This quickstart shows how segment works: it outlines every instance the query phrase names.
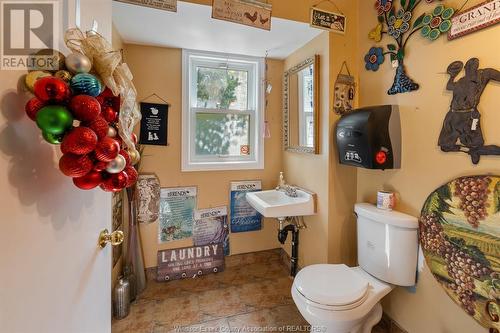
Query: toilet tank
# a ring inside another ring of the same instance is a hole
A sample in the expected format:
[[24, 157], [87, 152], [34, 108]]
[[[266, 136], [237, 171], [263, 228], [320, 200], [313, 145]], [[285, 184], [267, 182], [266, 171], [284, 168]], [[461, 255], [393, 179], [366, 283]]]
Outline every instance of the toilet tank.
[[361, 268], [365, 271], [377, 278], [388, 283], [401, 286], [413, 286], [416, 281], [416, 275], [418, 251], [418, 221], [415, 217], [395, 211], [390, 211], [382, 210], [371, 204], [363, 203], [359, 203], [355, 205], [355, 210], [357, 217], [357, 237], [358, 261]]

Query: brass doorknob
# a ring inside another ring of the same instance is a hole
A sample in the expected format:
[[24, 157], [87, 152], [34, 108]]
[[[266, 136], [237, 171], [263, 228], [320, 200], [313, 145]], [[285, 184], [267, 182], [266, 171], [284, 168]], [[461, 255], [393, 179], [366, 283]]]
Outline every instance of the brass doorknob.
[[110, 235], [109, 230], [105, 229], [100, 232], [100, 234], [98, 240], [98, 244], [100, 248], [104, 248], [110, 242], [112, 246], [116, 246], [122, 244], [124, 240], [124, 234], [123, 232], [118, 230], [113, 232]]

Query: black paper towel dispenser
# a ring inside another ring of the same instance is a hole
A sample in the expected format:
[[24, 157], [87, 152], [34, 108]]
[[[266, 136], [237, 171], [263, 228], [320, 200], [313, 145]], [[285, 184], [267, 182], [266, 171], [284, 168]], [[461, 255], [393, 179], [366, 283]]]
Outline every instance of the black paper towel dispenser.
[[386, 105], [361, 108], [341, 117], [336, 126], [336, 139], [340, 163], [348, 165], [370, 169], [398, 169], [401, 165], [401, 127], [398, 106]]

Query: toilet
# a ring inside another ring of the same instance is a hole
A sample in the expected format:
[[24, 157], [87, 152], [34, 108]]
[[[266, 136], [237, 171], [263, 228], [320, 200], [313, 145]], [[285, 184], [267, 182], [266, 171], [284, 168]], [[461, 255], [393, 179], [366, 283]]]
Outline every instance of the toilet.
[[414, 217], [399, 212], [381, 210], [370, 204], [360, 203], [355, 205], [355, 211], [357, 218], [357, 247], [359, 267], [351, 267], [341, 264], [325, 264], [311, 265], [304, 268], [295, 277], [292, 287], [292, 297], [300, 313], [316, 332], [341, 333], [370, 333], [372, 328], [381, 320], [382, 312], [381, 299], [398, 286], [415, 286], [418, 251], [418, 220]]

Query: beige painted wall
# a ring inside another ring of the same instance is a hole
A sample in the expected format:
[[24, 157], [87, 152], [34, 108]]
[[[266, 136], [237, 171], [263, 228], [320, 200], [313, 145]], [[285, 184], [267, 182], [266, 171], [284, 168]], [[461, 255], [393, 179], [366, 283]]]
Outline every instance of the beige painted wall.
[[[344, 0], [336, 2], [347, 17], [347, 26], [345, 35], [330, 33], [330, 71], [329, 75], [330, 83], [329, 97], [330, 101], [329, 116], [328, 136], [329, 150], [329, 192], [328, 205], [329, 209], [328, 216], [328, 263], [344, 263], [350, 265], [356, 265], [356, 225], [353, 213], [353, 207], [356, 201], [356, 192], [357, 172], [355, 168], [343, 166], [338, 163], [338, 152], [334, 143], [335, 137], [334, 129], [339, 116], [333, 112], [333, 106], [335, 82], [345, 60], [351, 74], [356, 78], [358, 71], [356, 64], [358, 53], [357, 39], [358, 35], [359, 7], [357, 1]], [[342, 73], [346, 74], [346, 68]]]
[[[428, 194], [442, 184], [458, 176], [492, 172], [498, 174], [500, 170], [500, 159], [496, 157], [484, 157], [478, 166], [473, 166], [467, 155], [456, 153], [444, 153], [439, 150], [437, 143], [439, 133], [452, 96], [445, 88], [448, 76], [443, 74], [450, 63], [456, 60], [465, 61], [472, 57], [479, 57], [482, 67], [500, 68], [500, 44], [497, 42], [500, 34], [500, 26], [493, 27], [450, 42], [444, 36], [434, 42], [429, 42], [416, 35], [408, 45], [406, 63], [408, 75], [422, 86], [417, 92], [390, 97], [386, 93], [392, 82], [394, 71], [386, 62], [377, 73], [364, 71], [363, 56], [373, 44], [367, 37], [368, 32], [376, 25], [376, 15], [371, 1], [360, 1], [360, 11], [359, 38], [360, 53], [357, 57], [360, 70], [360, 102], [362, 106], [391, 103], [400, 105], [403, 137], [403, 149], [402, 170], [376, 171], [359, 170], [357, 186], [359, 201], [375, 202], [376, 190], [384, 188], [398, 191], [401, 199], [397, 209], [413, 215], [417, 216]], [[470, 333], [487, 331], [480, 326], [449, 298], [434, 279], [426, 267], [419, 279], [416, 293], [412, 293], [400, 288], [392, 292], [384, 303], [385, 310], [406, 329], [412, 333], [465, 332]], [[487, 87], [482, 99], [480, 107], [486, 140], [491, 143], [500, 143], [500, 134], [498, 127], [500, 116], [498, 109], [500, 87], [499, 83], [492, 83]], [[463, 1], [447, 1], [446, 4], [457, 8], [462, 5]], [[481, 1], [471, 1], [467, 6], [471, 6]]]
[[[318, 197], [318, 211], [316, 215], [304, 218], [308, 228], [300, 231], [299, 266], [304, 266], [316, 263], [326, 263], [328, 254], [328, 154], [328, 134], [329, 119], [329, 32], [324, 32], [285, 59], [285, 70], [286, 70], [315, 55], [320, 55], [320, 87], [319, 91], [320, 105], [320, 117], [319, 121], [320, 131], [320, 154], [316, 155], [284, 152], [283, 159], [286, 183], [295, 185], [305, 188], [316, 193]], [[284, 247], [290, 255], [290, 239]]]
[[[282, 160], [277, 152], [281, 152], [281, 88], [282, 84], [283, 61], [269, 60], [268, 76], [274, 88], [269, 96], [268, 117], [271, 129], [272, 137], [265, 140], [265, 170], [193, 172], [181, 172], [181, 116], [182, 108], [181, 73], [182, 50], [174, 49], [132, 45], [125, 45], [125, 58], [131, 69], [139, 95], [139, 100], [151, 94], [155, 93], [170, 103], [168, 131], [168, 146], [147, 146], [143, 155], [142, 172], [154, 172], [159, 176], [162, 187], [198, 186], [198, 208], [204, 208], [228, 205], [230, 181], [261, 179], [265, 190], [276, 186], [282, 166]], [[277, 222], [273, 220], [264, 220], [262, 231], [230, 234], [231, 255], [280, 247], [277, 238]], [[141, 234], [146, 267], [157, 266], [157, 250], [192, 245], [191, 239], [159, 245], [157, 241], [158, 224], [141, 225]]]

